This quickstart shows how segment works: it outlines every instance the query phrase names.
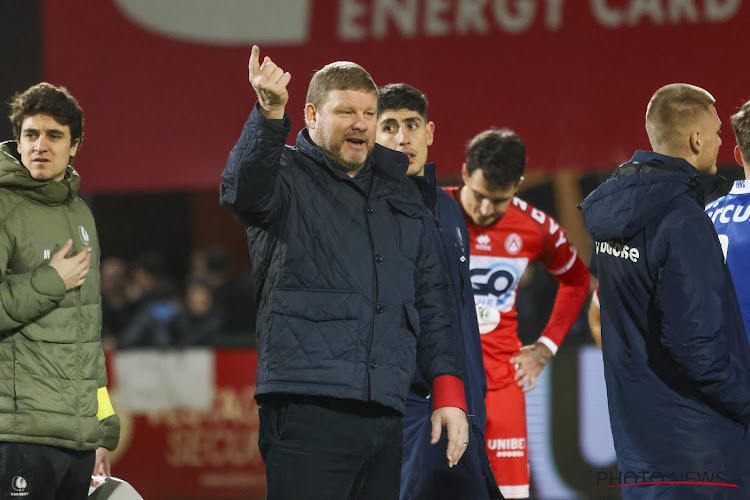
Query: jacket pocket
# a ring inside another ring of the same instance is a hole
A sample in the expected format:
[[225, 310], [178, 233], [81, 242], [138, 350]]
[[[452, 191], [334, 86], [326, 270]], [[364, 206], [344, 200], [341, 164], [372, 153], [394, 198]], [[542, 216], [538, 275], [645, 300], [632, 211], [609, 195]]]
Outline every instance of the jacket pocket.
[[413, 259], [417, 258], [424, 221], [428, 216], [426, 209], [420, 205], [399, 200], [389, 199], [388, 203], [391, 209], [394, 235], [397, 248], [409, 257]]
[[420, 330], [420, 321], [418, 312], [414, 306], [410, 303], [403, 303], [407, 327], [415, 336], [419, 336]]
[[353, 375], [347, 373], [353, 370], [354, 363], [360, 361], [364, 356], [363, 339], [365, 324], [364, 300], [359, 292], [321, 289], [284, 289], [276, 288], [270, 298], [270, 326], [263, 336], [261, 349], [272, 372], [271, 379], [293, 383], [318, 379], [322, 373], [330, 370], [341, 375], [342, 381], [327, 381], [338, 384], [348, 377], [347, 383], [351, 383]]

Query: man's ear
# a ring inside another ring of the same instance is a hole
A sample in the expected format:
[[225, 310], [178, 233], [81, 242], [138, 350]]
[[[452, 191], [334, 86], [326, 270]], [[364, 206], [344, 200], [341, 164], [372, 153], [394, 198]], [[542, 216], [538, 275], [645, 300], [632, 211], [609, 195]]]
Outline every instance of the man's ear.
[[690, 141], [690, 146], [692, 153], [696, 155], [700, 153], [702, 145], [700, 135], [700, 131], [694, 130], [690, 135], [689, 139]]
[[434, 122], [431, 121], [426, 124], [427, 137], [427, 145], [430, 146], [433, 144], [434, 136], [435, 125]]
[[317, 111], [315, 105], [311, 103], [307, 103], [304, 109], [305, 121], [306, 125], [309, 130], [314, 130], [316, 126], [317, 121], [316, 116]]
[[523, 176], [521, 176], [516, 186], [514, 193], [515, 196], [516, 192], [517, 194], [520, 187], [523, 183], [525, 179], [525, 177]]
[[81, 140], [80, 138], [72, 142], [70, 150], [70, 157], [73, 158], [77, 153]]
[[468, 184], [469, 176], [466, 163], [465, 161], [462, 165], [461, 173], [462, 179], [464, 184]]
[[741, 152], [738, 146], [735, 146], [734, 151], [734, 157], [739, 166], [745, 167], [743, 160]]

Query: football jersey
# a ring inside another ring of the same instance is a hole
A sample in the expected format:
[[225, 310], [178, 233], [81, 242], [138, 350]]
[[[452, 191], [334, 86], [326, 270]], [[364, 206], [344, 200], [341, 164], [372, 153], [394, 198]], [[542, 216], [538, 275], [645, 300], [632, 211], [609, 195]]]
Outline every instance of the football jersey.
[[[552, 275], [558, 276], [571, 269], [577, 258], [576, 250], [569, 245], [564, 229], [550, 216], [518, 198], [514, 198], [505, 214], [491, 226], [477, 226], [464, 211], [470, 238], [470, 273], [478, 313], [482, 345], [488, 377], [488, 384], [494, 388], [505, 384], [501, 379], [509, 376], [502, 370], [490, 370], [490, 364], [500, 368], [508, 365], [507, 360], [520, 349], [521, 345], [517, 332], [516, 298], [519, 282], [530, 262], [538, 259]], [[460, 187], [444, 188], [460, 203]], [[558, 345], [566, 332], [562, 332], [560, 338], [550, 339]]]
[[731, 191], [724, 197], [720, 198], [706, 207], [706, 212], [713, 222], [728, 266], [730, 271], [740, 305], [745, 329], [750, 339], [750, 181], [740, 180], [735, 182]]

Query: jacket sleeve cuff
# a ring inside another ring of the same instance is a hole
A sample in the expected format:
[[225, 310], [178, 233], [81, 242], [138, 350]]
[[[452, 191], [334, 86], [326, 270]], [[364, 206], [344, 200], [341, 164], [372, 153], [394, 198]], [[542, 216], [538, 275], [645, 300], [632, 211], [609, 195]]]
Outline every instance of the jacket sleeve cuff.
[[99, 446], [105, 448], [110, 451], [114, 451], [117, 447], [119, 443], [120, 431], [120, 426], [119, 415], [113, 414], [99, 422], [100, 431]]
[[282, 134], [285, 140], [291, 129], [291, 121], [288, 115], [285, 113], [283, 119], [273, 119], [265, 117], [259, 110], [259, 103], [256, 103], [247, 122], [252, 120], [264, 126], [266, 130], [272, 131], [274, 133], [281, 135]]
[[464, 383], [460, 378], [450, 375], [443, 375], [434, 379], [433, 384], [433, 410], [445, 407], [458, 407], [467, 413], [467, 408], [464, 390]]
[[545, 345], [551, 352], [553, 356], [557, 354], [558, 347], [552, 340], [547, 337], [543, 336], [541, 336], [537, 341]]

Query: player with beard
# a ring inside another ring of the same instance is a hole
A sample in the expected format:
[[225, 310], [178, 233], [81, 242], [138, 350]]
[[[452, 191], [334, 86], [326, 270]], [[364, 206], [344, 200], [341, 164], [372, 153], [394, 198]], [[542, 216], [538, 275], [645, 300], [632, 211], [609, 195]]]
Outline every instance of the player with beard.
[[[486, 451], [504, 498], [527, 498], [529, 494], [529, 477], [524, 393], [535, 388], [535, 380], [553, 355], [579, 314], [589, 290], [589, 273], [573, 247], [568, 243], [565, 232], [550, 216], [515, 196], [523, 179], [526, 162], [525, 145], [517, 134], [507, 129], [490, 129], [479, 134], [470, 141], [467, 151], [467, 159], [462, 168], [463, 186], [446, 189], [463, 207], [471, 242], [471, 277], [477, 309], [488, 388], [487, 403]], [[515, 303], [519, 280], [532, 260], [539, 260], [560, 283], [552, 313], [542, 335], [533, 345], [522, 347], [518, 336]]]

